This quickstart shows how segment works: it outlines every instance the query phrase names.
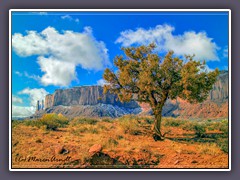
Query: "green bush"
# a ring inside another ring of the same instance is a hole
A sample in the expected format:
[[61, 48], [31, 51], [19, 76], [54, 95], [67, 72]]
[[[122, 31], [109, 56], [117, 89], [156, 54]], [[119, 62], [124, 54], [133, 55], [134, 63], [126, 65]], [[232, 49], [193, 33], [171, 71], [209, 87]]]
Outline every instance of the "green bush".
[[132, 117], [134, 116], [124, 116], [118, 119], [119, 123], [119, 126], [123, 129], [124, 133], [128, 133], [132, 135], [136, 135], [140, 134], [141, 130], [140, 132], [140, 125], [138, 121], [139, 120]]
[[105, 148], [110, 148], [115, 147], [119, 144], [118, 141], [110, 137], [105, 145], [107, 147]]
[[11, 123], [12, 127], [13, 128], [21, 124], [22, 124], [23, 121], [19, 120], [12, 120], [12, 125]]
[[24, 125], [29, 126], [35, 126], [39, 128], [44, 127], [45, 127], [46, 130], [57, 130], [57, 128], [65, 127], [67, 126], [69, 122], [67, 118], [60, 114], [59, 115], [52, 113], [51, 114], [47, 114], [43, 115], [40, 119], [34, 120], [26, 120], [24, 121]]
[[80, 117], [76, 117], [72, 120], [71, 120], [70, 124], [71, 126], [75, 126], [81, 124], [88, 124], [95, 125], [98, 121], [99, 120], [92, 118]]
[[229, 129], [228, 126], [228, 120], [222, 120], [220, 124], [219, 130], [225, 134], [228, 134]]
[[216, 143], [217, 143], [217, 144], [223, 152], [228, 153], [229, 152], [228, 149], [229, 149], [228, 144], [228, 139], [224, 138], [225, 139], [218, 139]]
[[164, 126], [166, 127], [170, 126], [171, 127], [178, 127], [183, 125], [184, 123], [185, 125], [185, 121], [184, 120], [180, 120], [172, 118], [164, 118], [163, 123], [164, 121]]
[[105, 118], [101, 120], [104, 122], [112, 123], [113, 121], [113, 120], [109, 118]]
[[206, 125], [200, 124], [195, 124], [194, 127], [196, 137], [200, 138], [205, 136], [206, 131], [205, 126]]

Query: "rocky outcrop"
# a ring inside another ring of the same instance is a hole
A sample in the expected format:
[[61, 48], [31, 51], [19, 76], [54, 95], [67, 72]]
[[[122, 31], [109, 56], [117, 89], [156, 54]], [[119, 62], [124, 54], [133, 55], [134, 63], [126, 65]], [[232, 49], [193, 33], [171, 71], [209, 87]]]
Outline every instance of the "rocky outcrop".
[[228, 100], [229, 93], [228, 88], [229, 79], [228, 77], [229, 75], [227, 71], [221, 71], [216, 82], [213, 86], [213, 88], [210, 92], [207, 100], [215, 101], [219, 102], [223, 102]]
[[53, 95], [47, 95], [45, 99], [45, 109], [50, 108], [54, 106], [60, 106], [58, 105], [66, 106], [87, 105], [108, 104], [120, 107], [128, 108], [132, 109], [137, 108], [139, 107], [137, 103], [135, 101], [131, 101], [126, 103], [122, 103], [118, 100], [116, 95], [108, 93], [104, 94], [103, 92], [103, 88], [100, 86], [83, 86], [81, 87], [74, 87], [70, 89], [59, 89], [55, 91]]
[[128, 108], [120, 107], [109, 104], [99, 104], [95, 105], [82, 105], [68, 106], [64, 106], [60, 105], [51, 107], [44, 110], [44, 111], [37, 111], [33, 117], [41, 117], [43, 114], [48, 113], [52, 113], [61, 114], [67, 117], [72, 118], [79, 116], [92, 117], [111, 117], [113, 118], [118, 117], [129, 114], [138, 114], [141, 112], [141, 108], [140, 107], [134, 108]]
[[[142, 103], [140, 104], [133, 100], [126, 103], [122, 103], [118, 100], [117, 95], [111, 94], [110, 93], [104, 94], [102, 86], [83, 86], [81, 87], [75, 87], [68, 89], [60, 89], [56, 90], [53, 94], [50, 94], [45, 97], [45, 109], [40, 111], [36, 112], [35, 116], [39, 117], [40, 116], [45, 113], [60, 113], [64, 115], [72, 118], [78, 116], [103, 117], [105, 116], [110, 117], [117, 117], [122, 116], [126, 114], [151, 114], [151, 109], [148, 104]], [[178, 116], [186, 118], [190, 117], [194, 118], [221, 117], [228, 117], [228, 71], [222, 71], [219, 76], [217, 80], [209, 94], [208, 98], [205, 102], [196, 104], [191, 104], [186, 101], [180, 99], [176, 100], [168, 100], [165, 104], [163, 110], [163, 116], [171, 116], [178, 117]]]

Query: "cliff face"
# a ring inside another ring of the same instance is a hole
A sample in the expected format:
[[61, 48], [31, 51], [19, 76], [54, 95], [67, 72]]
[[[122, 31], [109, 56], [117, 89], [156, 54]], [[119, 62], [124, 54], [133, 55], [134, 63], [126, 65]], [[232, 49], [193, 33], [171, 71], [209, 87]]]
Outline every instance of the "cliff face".
[[[117, 96], [109, 93], [103, 95], [103, 88], [100, 86], [85, 86], [81, 87], [76, 87], [68, 89], [61, 89], [57, 90], [52, 94], [45, 96], [45, 110], [36, 113], [39, 115], [46, 113], [60, 113], [67, 116], [71, 117], [80, 116], [95, 116], [100, 117], [104, 116], [117, 117], [121, 116], [125, 114], [137, 114], [141, 113], [146, 114], [151, 114], [151, 109], [148, 104], [144, 103], [140, 104], [134, 101], [131, 101], [127, 103], [122, 103], [117, 100]], [[164, 104], [162, 116], [170, 116], [188, 118], [203, 118], [228, 117], [228, 73], [226, 70], [225, 72], [221, 72], [217, 80], [209, 94], [207, 100], [202, 103], [196, 104], [191, 104], [186, 101], [182, 100], [178, 98], [178, 101], [174, 100], [169, 100]]]
[[228, 82], [229, 84], [228, 78], [228, 74], [229, 76], [228, 72], [224, 71], [223, 73], [222, 71], [218, 77], [218, 80], [216, 82], [213, 86], [213, 88], [210, 92], [208, 98], [208, 100], [216, 101], [221, 102], [227, 101], [228, 99], [229, 92], [228, 91]]
[[135, 108], [139, 107], [137, 103], [135, 101], [131, 101], [127, 103], [121, 103], [118, 99], [117, 101], [117, 96], [109, 93], [105, 94], [103, 92], [103, 88], [100, 86], [85, 86], [81, 87], [76, 87], [69, 89], [61, 89], [57, 90], [51, 95], [47, 95], [45, 99], [45, 108], [49, 108], [55, 106], [60, 106], [58, 105], [66, 106], [87, 105], [108, 104], [126, 108]]

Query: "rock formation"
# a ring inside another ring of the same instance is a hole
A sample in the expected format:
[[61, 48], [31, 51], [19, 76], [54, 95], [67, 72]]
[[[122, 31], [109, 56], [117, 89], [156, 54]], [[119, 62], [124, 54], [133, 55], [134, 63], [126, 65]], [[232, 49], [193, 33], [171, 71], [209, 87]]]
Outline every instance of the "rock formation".
[[62, 105], [63, 106], [90, 105], [104, 104], [108, 104], [120, 107], [129, 108], [131, 109], [139, 107], [137, 103], [135, 101], [131, 101], [127, 103], [121, 103], [117, 98], [117, 96], [109, 93], [105, 94], [103, 92], [103, 88], [100, 86], [84, 86], [80, 87], [74, 87], [70, 89], [59, 89], [55, 91], [52, 95], [50, 94], [46, 96], [45, 101], [45, 109], [50, 107]]
[[[100, 86], [82, 86], [80, 87], [75, 87], [68, 89], [58, 89], [52, 94], [47, 95], [45, 98], [44, 110], [38, 111], [34, 116], [40, 116], [45, 113], [60, 113], [64, 115], [69, 117], [82, 116], [91, 116], [102, 117], [106, 116], [111, 117], [118, 117], [127, 114], [140, 114], [138, 113], [147, 114], [151, 114], [151, 108], [146, 104], [142, 103], [140, 104], [133, 100], [126, 103], [122, 103], [117, 99], [117, 95], [112, 94], [108, 93], [103, 95], [103, 88]], [[163, 111], [163, 116], [174, 116], [199, 118], [200, 117], [206, 118], [207, 117], [228, 117], [228, 72], [222, 70], [217, 80], [209, 94], [208, 98], [205, 102], [197, 104], [191, 104], [187, 102], [180, 99], [176, 101], [168, 100], [165, 104]]]

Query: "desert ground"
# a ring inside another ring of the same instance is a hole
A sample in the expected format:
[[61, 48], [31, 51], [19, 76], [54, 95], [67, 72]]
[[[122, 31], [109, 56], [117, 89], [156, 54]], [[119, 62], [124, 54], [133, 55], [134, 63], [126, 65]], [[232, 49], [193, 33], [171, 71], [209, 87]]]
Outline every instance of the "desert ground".
[[42, 118], [35, 120], [12, 120], [12, 168], [228, 168], [228, 120], [219, 118], [217, 119], [184, 119], [163, 117], [162, 124], [162, 131], [167, 133], [163, 141], [155, 141], [152, 136], [153, 133], [152, 128], [154, 120], [153, 116], [137, 116], [129, 115], [114, 119], [108, 118], [98, 118], [76, 117], [70, 120], [60, 114], [46, 114]]

